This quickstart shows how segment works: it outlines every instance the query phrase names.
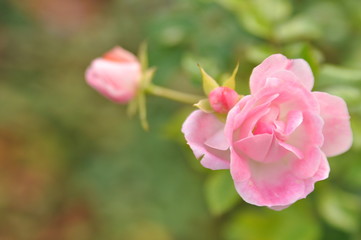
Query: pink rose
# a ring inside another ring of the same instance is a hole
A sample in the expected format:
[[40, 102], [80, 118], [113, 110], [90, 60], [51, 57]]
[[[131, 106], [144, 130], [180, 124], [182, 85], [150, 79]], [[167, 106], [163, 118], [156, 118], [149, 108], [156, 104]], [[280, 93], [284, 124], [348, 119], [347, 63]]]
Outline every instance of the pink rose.
[[[305, 197], [313, 191], [315, 182], [326, 179], [329, 173], [329, 166], [326, 156], [335, 156], [348, 150], [352, 143], [352, 137], [347, 106], [341, 98], [320, 92], [311, 92], [313, 85], [313, 76], [309, 65], [302, 59], [290, 60], [280, 54], [270, 56], [254, 69], [250, 79], [251, 94], [242, 98], [229, 112], [225, 125], [212, 115], [196, 111], [189, 116], [183, 126], [186, 139], [197, 157], [204, 156], [202, 160], [206, 159], [204, 166], [213, 169], [220, 169], [229, 168], [237, 191], [246, 202], [260, 206], [266, 206], [278, 210], [285, 208], [296, 201]], [[193, 124], [199, 124], [196, 128]]]
[[107, 52], [102, 58], [95, 59], [88, 68], [86, 72], [86, 80], [89, 85], [106, 97], [118, 103], [126, 103], [131, 100], [135, 96], [138, 89], [141, 75], [141, 68], [138, 59], [131, 53], [120, 47], [114, 47], [111, 51]]

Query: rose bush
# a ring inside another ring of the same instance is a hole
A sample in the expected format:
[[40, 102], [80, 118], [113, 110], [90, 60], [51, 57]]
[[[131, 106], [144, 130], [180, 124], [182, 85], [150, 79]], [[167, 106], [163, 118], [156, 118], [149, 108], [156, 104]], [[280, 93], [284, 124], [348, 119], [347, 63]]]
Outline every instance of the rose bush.
[[313, 191], [315, 182], [328, 178], [329, 170], [329, 165], [326, 157], [340, 154], [349, 149], [352, 143], [352, 137], [347, 106], [341, 98], [323, 92], [311, 92], [314, 80], [312, 72], [307, 62], [301, 59], [291, 60], [280, 54], [276, 54], [269, 57], [253, 70], [250, 80], [250, 86], [251, 94], [242, 98], [229, 112], [225, 123], [211, 113], [206, 113], [199, 110], [193, 112], [183, 124], [182, 130], [188, 143], [197, 158], [201, 158], [202, 166], [212, 169], [229, 169], [238, 193], [246, 202], [259, 206], [265, 206], [278, 210], [283, 209], [298, 200], [304, 198]]
[[141, 67], [137, 58], [131, 53], [120, 47], [116, 47], [106, 53], [103, 57], [95, 59], [88, 68], [86, 72], [86, 82], [100, 93], [111, 100], [118, 103], [126, 103], [133, 99], [138, 89], [141, 75]]

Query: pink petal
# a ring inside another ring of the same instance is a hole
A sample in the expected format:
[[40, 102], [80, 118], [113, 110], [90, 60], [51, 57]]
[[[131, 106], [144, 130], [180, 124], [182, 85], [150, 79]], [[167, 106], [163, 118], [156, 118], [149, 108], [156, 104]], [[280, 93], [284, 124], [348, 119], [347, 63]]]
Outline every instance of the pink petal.
[[234, 149], [239, 153], [244, 154], [249, 158], [253, 160], [261, 162], [265, 161], [265, 158], [269, 150], [272, 143], [273, 137], [271, 134], [259, 134], [261, 135], [257, 135], [242, 139], [234, 143]]
[[299, 149], [296, 147], [281, 141], [279, 141], [278, 144], [290, 152], [292, 152], [296, 157], [300, 159], [304, 157], [303, 152]]
[[321, 116], [325, 123], [323, 128], [324, 142], [322, 149], [327, 156], [334, 156], [345, 152], [351, 147], [353, 138], [351, 129], [350, 124], [350, 118], [346, 104], [342, 98], [325, 93], [321, 92], [313, 92], [319, 103], [321, 112]]
[[99, 58], [93, 61], [89, 67], [86, 72], [86, 77], [87, 83], [99, 92], [108, 98], [116, 102], [121, 103], [125, 103], [132, 99], [136, 93], [138, 86], [140, 78], [140, 67], [139, 63], [135, 62], [129, 63], [119, 63], [106, 60]]
[[292, 73], [288, 71], [283, 70], [276, 72], [272, 73], [272, 76], [266, 80], [265, 85], [266, 87], [254, 94], [254, 97], [261, 100], [263, 96], [278, 94], [278, 97], [271, 102], [275, 106], [280, 106], [281, 121], [284, 117], [285, 119], [289, 111], [294, 110], [305, 111], [303, 110], [313, 111], [319, 114], [319, 106], [317, 100], [310, 91], [304, 88], [297, 80], [296, 76]]
[[330, 167], [326, 157], [324, 153], [322, 151], [321, 153], [321, 157], [319, 167], [317, 171], [314, 176], [308, 179], [305, 179], [306, 188], [305, 189], [305, 194], [307, 195], [313, 191], [314, 189], [314, 184], [318, 181], [320, 181], [328, 178], [330, 170]]
[[283, 205], [275, 206], [268, 207], [271, 209], [276, 211], [280, 211], [289, 207], [291, 204], [287, 205]]
[[286, 125], [285, 129], [284, 134], [288, 136], [289, 135], [295, 131], [301, 124], [303, 120], [303, 116], [302, 111], [294, 110], [292, 110], [288, 112], [287, 116]]
[[303, 111], [303, 119], [302, 124], [295, 129], [287, 138], [284, 142], [295, 147], [303, 151], [307, 150], [311, 147], [321, 147], [324, 140], [322, 132], [323, 122], [322, 118], [316, 114], [308, 111]]
[[292, 165], [293, 170], [292, 172], [299, 178], [304, 179], [313, 177], [315, 175], [319, 168], [321, 160], [323, 156], [323, 155], [320, 149], [316, 147], [310, 149], [305, 153], [303, 158], [295, 160]]
[[235, 182], [242, 182], [247, 180], [251, 177], [251, 173], [248, 165], [247, 158], [243, 157], [242, 157], [235, 152], [231, 146], [231, 159], [230, 170], [232, 177]]
[[245, 181], [235, 182], [236, 190], [246, 202], [259, 206], [266, 206], [270, 207], [277, 206], [286, 206], [291, 204], [300, 199], [305, 197], [305, 183], [293, 175], [288, 169], [288, 165], [283, 161], [267, 164], [259, 164], [251, 166], [252, 178]]
[[267, 78], [271, 77], [274, 73], [282, 70], [286, 70], [293, 73], [296, 77], [298, 82], [300, 82], [306, 89], [311, 90], [313, 86], [314, 81], [312, 72], [307, 62], [302, 59], [288, 59], [284, 56], [280, 54], [274, 54], [264, 60], [261, 64], [254, 68], [250, 78], [250, 85], [251, 93], [254, 94], [263, 88], [264, 88]]
[[[196, 110], [190, 114], [184, 123], [182, 127], [182, 131], [189, 145], [193, 151], [194, 155], [198, 158], [202, 157], [201, 163], [204, 167], [209, 168], [214, 170], [219, 169], [228, 169], [230, 162], [230, 154], [228, 148], [228, 144], [225, 138], [223, 131], [224, 127], [224, 123], [217, 119], [213, 114], [205, 113], [200, 110]], [[217, 143], [219, 145], [217, 148]]]
[[290, 152], [290, 151], [283, 147], [275, 137], [274, 135], [270, 134], [261, 134], [242, 139], [234, 143], [234, 150], [238, 153], [247, 156], [251, 160], [264, 163], [269, 163], [281, 160], [286, 154]]
[[208, 138], [204, 143], [206, 145], [210, 147], [211, 148], [222, 150], [227, 150], [229, 147], [229, 145], [225, 137], [224, 130], [225, 129], [221, 128], [219, 130], [215, 132], [211, 135]]
[[245, 118], [246, 115], [241, 112], [246, 112], [251, 108], [247, 106], [251, 104], [250, 102], [252, 98], [252, 96], [248, 95], [242, 98], [228, 113], [225, 128], [225, 135], [229, 145], [230, 144], [231, 144], [233, 140], [233, 132], [239, 125], [239, 121], [235, 120], [241, 117]]
[[117, 46], [115, 47], [103, 55], [103, 59], [105, 59], [109, 61], [112, 61], [120, 63], [125, 63], [138, 62], [138, 60], [135, 55], [119, 46]]

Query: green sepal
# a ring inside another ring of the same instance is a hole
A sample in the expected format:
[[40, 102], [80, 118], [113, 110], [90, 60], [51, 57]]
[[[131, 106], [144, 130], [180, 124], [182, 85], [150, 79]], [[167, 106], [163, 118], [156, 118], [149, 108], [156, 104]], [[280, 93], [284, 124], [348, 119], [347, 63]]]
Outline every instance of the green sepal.
[[232, 75], [227, 79], [224, 81], [222, 86], [231, 88], [231, 89], [235, 90], [236, 84], [236, 76], [238, 72], [239, 66], [239, 62], [238, 62], [234, 70], [233, 71]]
[[217, 119], [224, 123], [225, 123], [227, 118], [227, 114], [219, 113], [215, 112], [213, 113], [217, 118]]
[[198, 66], [200, 69], [202, 77], [203, 89], [205, 94], [208, 96], [211, 91], [218, 87], [219, 87], [218, 83], [210, 76], [206, 73], [204, 69], [198, 65]]
[[146, 102], [145, 94], [144, 92], [140, 92], [138, 95], [138, 101], [139, 115], [142, 128], [146, 131], [150, 130], [149, 129], [149, 126], [147, 120]]
[[141, 79], [141, 85], [145, 88], [151, 83], [156, 70], [156, 69], [157, 68], [153, 67], [148, 69], [143, 73], [143, 75]]
[[213, 113], [214, 111], [211, 106], [208, 99], [201, 99], [199, 102], [193, 105], [194, 106], [198, 108], [204, 112], [209, 113]]
[[145, 41], [140, 45], [138, 53], [138, 57], [140, 62], [142, 73], [146, 72], [148, 68], [148, 47], [146, 42]]
[[137, 98], [129, 102], [128, 106], [127, 107], [127, 113], [128, 117], [132, 117], [137, 113], [138, 107], [138, 103]]

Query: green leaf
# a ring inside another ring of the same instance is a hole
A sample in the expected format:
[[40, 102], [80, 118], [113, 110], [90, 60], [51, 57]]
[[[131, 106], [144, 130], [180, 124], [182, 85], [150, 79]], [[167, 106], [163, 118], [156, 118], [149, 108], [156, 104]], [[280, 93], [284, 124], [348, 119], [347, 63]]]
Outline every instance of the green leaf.
[[203, 89], [206, 95], [208, 96], [209, 93], [216, 88], [219, 87], [218, 83], [210, 76], [206, 73], [204, 69], [199, 66], [201, 72], [203, 85]]
[[265, 38], [269, 38], [273, 36], [273, 29], [276, 24], [286, 19], [290, 14], [292, 9], [290, 3], [286, 0], [254, 0], [250, 1], [230, 0], [218, 0], [218, 2], [236, 14], [239, 18], [244, 27], [251, 33], [257, 36]]
[[254, 207], [250, 209], [243, 209], [238, 212], [226, 223], [223, 235], [225, 240], [306, 240], [315, 240], [320, 239], [320, 227], [314, 217], [311, 207], [305, 202], [298, 202], [288, 208], [281, 211], [276, 211], [265, 208]]
[[281, 25], [278, 26], [275, 31], [275, 37], [278, 41], [283, 42], [287, 42], [301, 39], [305, 39], [311, 40], [320, 38], [322, 35], [322, 33], [318, 26], [314, 24], [315, 23], [306, 16], [298, 16], [294, 18], [287, 21]]
[[318, 201], [318, 208], [322, 217], [331, 225], [347, 232], [357, 232], [360, 228], [360, 217], [361, 201], [360, 197], [330, 186], [323, 189], [319, 196]]
[[219, 170], [211, 173], [206, 182], [206, 199], [208, 203], [211, 212], [215, 215], [220, 215], [228, 211], [236, 205], [241, 199], [235, 190], [234, 183], [228, 170], [224, 171]]
[[245, 55], [247, 59], [248, 60], [253, 63], [258, 65], [258, 64], [271, 55], [277, 52], [279, 52], [271, 46], [269, 45], [271, 44], [260, 44], [256, 45], [250, 45], [246, 47], [246, 50]]
[[345, 67], [328, 64], [324, 64], [322, 68], [320, 70], [320, 76], [321, 80], [319, 81], [324, 81], [325, 84], [333, 84], [338, 83], [343, 84], [347, 83], [351, 84], [356, 83], [361, 83], [361, 70], [359, 69], [353, 69]]
[[231, 89], [235, 90], [236, 84], [236, 79], [235, 79], [238, 72], [239, 66], [239, 62], [238, 62], [231, 76], [232, 77], [230, 77], [224, 82], [222, 86], [231, 88]]
[[[353, 134], [353, 143], [352, 147], [356, 150], [361, 150], [361, 121], [360, 117], [352, 117], [351, 120], [351, 127]], [[360, 180], [356, 180], [361, 182], [361, 178], [357, 178]], [[360, 175], [361, 177], [361, 174]]]
[[194, 106], [198, 108], [204, 112], [209, 113], [213, 113], [214, 111], [211, 106], [208, 99], [203, 99], [198, 102], [199, 103], [194, 104]]

